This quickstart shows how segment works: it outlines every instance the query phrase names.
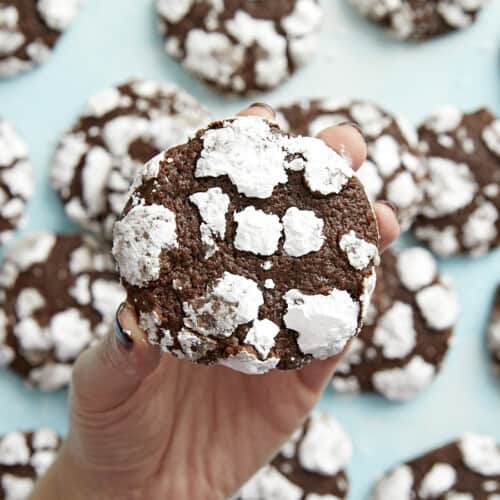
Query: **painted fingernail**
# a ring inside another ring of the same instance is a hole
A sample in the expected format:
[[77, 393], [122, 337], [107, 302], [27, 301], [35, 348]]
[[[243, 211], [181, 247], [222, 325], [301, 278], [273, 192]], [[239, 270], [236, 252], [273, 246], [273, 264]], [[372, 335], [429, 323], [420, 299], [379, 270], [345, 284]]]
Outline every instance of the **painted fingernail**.
[[274, 118], [276, 115], [276, 113], [274, 109], [269, 105], [264, 103], [258, 102], [251, 104], [250, 108], [254, 108], [259, 107], [264, 109], [270, 113]]
[[395, 204], [387, 200], [378, 200], [378, 203], [380, 203], [388, 207], [396, 214], [397, 212], [397, 208]]
[[360, 134], [364, 139], [365, 135], [361, 127], [356, 123], [352, 121], [344, 121], [339, 123], [335, 126], [349, 126], [355, 128]]
[[114, 332], [116, 337], [120, 344], [128, 350], [132, 349], [134, 344], [131, 332], [123, 328], [120, 322], [120, 316], [122, 312], [126, 306], [126, 303], [122, 303], [117, 310], [114, 327]]

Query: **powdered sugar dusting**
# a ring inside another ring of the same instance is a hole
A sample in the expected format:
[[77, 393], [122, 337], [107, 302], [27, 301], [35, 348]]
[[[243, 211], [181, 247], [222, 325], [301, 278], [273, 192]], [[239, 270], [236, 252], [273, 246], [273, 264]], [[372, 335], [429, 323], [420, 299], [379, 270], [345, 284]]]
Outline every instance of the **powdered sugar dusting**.
[[322, 248], [325, 238], [323, 233], [324, 221], [315, 215], [313, 211], [303, 210], [299, 210], [296, 206], [288, 209], [283, 219], [283, 225], [285, 234], [284, 251], [289, 255], [295, 257], [300, 257], [312, 252], [318, 251]]

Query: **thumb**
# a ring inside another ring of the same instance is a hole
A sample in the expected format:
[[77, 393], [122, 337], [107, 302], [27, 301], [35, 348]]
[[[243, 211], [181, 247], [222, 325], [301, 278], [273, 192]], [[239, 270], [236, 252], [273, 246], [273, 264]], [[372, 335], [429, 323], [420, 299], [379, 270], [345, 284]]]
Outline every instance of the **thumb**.
[[73, 395], [83, 407], [90, 411], [100, 412], [112, 409], [124, 402], [133, 395], [144, 379], [155, 370], [159, 363], [161, 354], [159, 349], [153, 347], [147, 342], [145, 333], [139, 327], [136, 314], [132, 306], [124, 303], [118, 309], [113, 330], [97, 344], [83, 353], [75, 365], [73, 373], [72, 388]]

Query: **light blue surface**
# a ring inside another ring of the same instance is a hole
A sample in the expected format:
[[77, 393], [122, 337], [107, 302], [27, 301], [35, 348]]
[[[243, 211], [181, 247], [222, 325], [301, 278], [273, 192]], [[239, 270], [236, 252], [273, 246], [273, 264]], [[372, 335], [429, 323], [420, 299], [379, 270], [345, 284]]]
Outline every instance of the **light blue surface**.
[[[87, 96], [102, 88], [136, 76], [170, 80], [178, 83], [207, 105], [216, 117], [230, 115], [249, 102], [223, 99], [192, 79], [164, 54], [150, 0], [87, 0], [85, 10], [61, 42], [49, 63], [16, 79], [0, 83], [0, 115], [13, 121], [29, 144], [37, 178], [37, 193], [30, 204], [27, 230], [45, 228], [67, 230], [71, 228], [48, 184], [49, 163], [58, 137], [77, 117]], [[500, 114], [500, 0], [492, 0], [477, 23], [467, 31], [420, 45], [404, 44], [393, 41], [376, 28], [360, 19], [342, 0], [324, 0], [327, 16], [321, 53], [312, 63], [276, 92], [258, 99], [277, 104], [301, 97], [325, 96], [370, 98], [392, 110], [405, 114], [416, 122], [437, 106], [448, 103], [457, 105], [468, 111], [485, 104]], [[327, 392], [320, 405], [334, 412], [352, 436], [355, 444], [355, 457], [349, 469], [352, 487], [350, 499], [364, 500], [375, 478], [395, 463], [452, 438], [466, 430], [486, 432], [500, 440], [500, 382], [491, 375], [484, 343], [484, 332], [494, 287], [500, 279], [500, 251], [496, 252], [478, 260], [459, 258], [440, 263], [441, 270], [452, 276], [458, 288], [462, 310], [455, 342], [439, 379], [417, 400], [403, 405], [391, 404], [376, 397], [343, 398]], [[25, 388], [13, 375], [0, 374], [0, 432], [43, 424], [52, 426], [64, 432], [66, 428], [66, 394], [44, 395]]]

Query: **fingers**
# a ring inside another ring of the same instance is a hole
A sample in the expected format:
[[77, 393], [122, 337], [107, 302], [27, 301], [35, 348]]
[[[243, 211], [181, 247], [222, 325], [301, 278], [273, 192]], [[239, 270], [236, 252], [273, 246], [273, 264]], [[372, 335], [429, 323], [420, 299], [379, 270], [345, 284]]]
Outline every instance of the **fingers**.
[[131, 306], [123, 305], [118, 310], [114, 331], [109, 333], [104, 339], [95, 346], [82, 354], [76, 363], [73, 374], [73, 391], [75, 395], [86, 408], [95, 411], [105, 411], [115, 407], [128, 399], [136, 390], [141, 383], [158, 365], [160, 358], [160, 350], [152, 348], [147, 342], [144, 332], [140, 329], [135, 312]]
[[382, 253], [384, 251], [398, 238], [400, 230], [397, 220], [395, 210], [390, 203], [383, 201], [379, 201], [374, 204], [374, 209], [378, 223], [380, 235], [379, 238], [379, 248]]

